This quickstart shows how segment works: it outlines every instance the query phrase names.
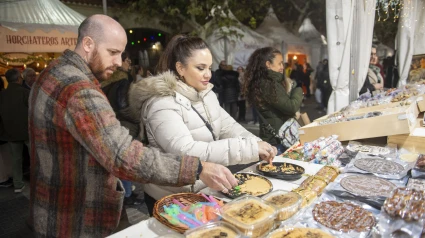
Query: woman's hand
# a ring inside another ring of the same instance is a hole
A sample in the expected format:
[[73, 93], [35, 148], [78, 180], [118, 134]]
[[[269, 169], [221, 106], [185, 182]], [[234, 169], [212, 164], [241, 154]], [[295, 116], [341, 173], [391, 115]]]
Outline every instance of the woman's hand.
[[268, 143], [263, 141], [259, 141], [258, 144], [259, 157], [268, 163], [272, 164], [272, 162], [277, 153], [277, 151], [276, 147], [272, 146]]

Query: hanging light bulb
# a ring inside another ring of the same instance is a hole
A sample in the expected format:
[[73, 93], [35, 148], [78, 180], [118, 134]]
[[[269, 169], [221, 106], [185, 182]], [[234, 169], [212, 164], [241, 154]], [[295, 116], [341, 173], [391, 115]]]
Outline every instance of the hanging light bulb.
[[47, 66], [47, 64], [45, 64], [44, 67], [45, 69]]
[[7, 65], [8, 67], [9, 63], [8, 61], [6, 65]]
[[37, 63], [37, 67], [39, 67], [39, 63]]
[[25, 63], [24, 66], [25, 69], [27, 67]]

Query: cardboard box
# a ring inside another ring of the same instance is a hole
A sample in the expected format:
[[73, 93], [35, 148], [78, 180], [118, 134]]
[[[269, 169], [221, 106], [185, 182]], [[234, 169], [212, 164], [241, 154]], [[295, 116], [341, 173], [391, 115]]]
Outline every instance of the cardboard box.
[[425, 153], [425, 129], [422, 118], [420, 118], [416, 120], [416, 125], [415, 127], [410, 134], [392, 135], [387, 137], [387, 143], [390, 143], [397, 144], [398, 148], [403, 148], [413, 153]]
[[[379, 110], [385, 114], [383, 115], [374, 117], [323, 125], [319, 125], [318, 121], [316, 121], [299, 129], [300, 141], [302, 143], [312, 141], [322, 136], [326, 137], [333, 135], [337, 135], [339, 136], [338, 140], [343, 141], [378, 137], [392, 135], [405, 134], [409, 134], [415, 126], [418, 113], [418, 109], [415, 103], [410, 105], [402, 107], [397, 107]], [[350, 117], [355, 116], [361, 116], [367, 114], [363, 112], [358, 114], [350, 115]]]
[[418, 96], [416, 100], [418, 108], [419, 111], [421, 112], [425, 112], [425, 95], [422, 95]]

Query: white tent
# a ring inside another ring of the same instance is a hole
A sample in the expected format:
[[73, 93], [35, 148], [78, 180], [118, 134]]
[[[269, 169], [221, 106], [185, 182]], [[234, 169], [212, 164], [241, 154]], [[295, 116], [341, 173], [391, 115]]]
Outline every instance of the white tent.
[[85, 17], [66, 6], [58, 0], [21, 0], [19, 1], [8, 1], [0, 2], [0, 52], [61, 52], [66, 49], [75, 47], [78, 27]]
[[401, 11], [396, 40], [397, 53], [399, 74], [400, 74], [399, 86], [405, 85], [408, 77], [411, 65], [412, 57], [414, 55], [425, 54], [425, 13], [424, 15], [425, 7], [425, 1], [421, 0], [413, 0], [409, 1], [404, 1], [404, 6]]
[[284, 61], [286, 61], [288, 54], [302, 54], [307, 55], [309, 63], [311, 61], [311, 48], [310, 44], [298, 37], [291, 33], [281, 24], [276, 15], [272, 7], [270, 7], [266, 16], [264, 20], [256, 30], [259, 34], [273, 40], [274, 44], [274, 47], [280, 50], [284, 56]]
[[326, 37], [319, 32], [313, 24], [312, 25], [311, 19], [307, 18], [305, 18], [303, 22], [298, 31], [301, 38], [307, 42], [310, 43], [311, 47], [311, 52], [312, 56], [311, 58], [311, 62], [314, 68], [321, 60], [328, 58], [327, 43]]
[[[256, 49], [273, 45], [273, 41], [270, 39], [257, 33], [238, 21], [237, 26], [228, 27], [224, 27], [220, 29], [216, 29], [207, 37], [206, 41], [212, 51], [213, 59], [213, 66], [215, 70], [221, 60], [226, 60], [227, 64], [231, 65], [235, 68], [241, 66], [245, 67], [247, 64], [250, 56]], [[238, 20], [230, 11], [228, 16], [236, 20]], [[225, 59], [225, 50], [227, 50], [227, 59]], [[230, 31], [234, 34], [227, 35]], [[242, 35], [242, 37], [235, 35], [236, 34]]]
[[[348, 104], [350, 93], [357, 97], [366, 77], [369, 64], [370, 53], [372, 42], [376, 0], [366, 1], [360, 1], [352, 0], [348, 2], [345, 0], [326, 0], [326, 14], [329, 62], [329, 75], [333, 91], [328, 104], [328, 114], [337, 111]], [[350, 92], [349, 84], [353, 82], [355, 86], [351, 87], [356, 92]], [[350, 82], [350, 76], [352, 77]]]

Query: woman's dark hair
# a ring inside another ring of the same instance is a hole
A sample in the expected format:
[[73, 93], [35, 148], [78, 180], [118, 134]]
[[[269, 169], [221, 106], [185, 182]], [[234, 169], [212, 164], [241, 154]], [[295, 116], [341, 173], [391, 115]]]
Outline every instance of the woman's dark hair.
[[130, 54], [126, 51], [123, 51], [121, 55], [121, 58], [123, 62], [128, 58], [130, 58]]
[[[247, 96], [248, 101], [253, 105], [261, 107], [264, 103], [263, 98], [269, 103], [277, 100], [277, 95], [276, 88], [273, 84], [274, 82], [268, 75], [268, 69], [265, 63], [268, 61], [272, 63], [277, 55], [282, 53], [280, 51], [272, 47], [266, 47], [264, 48], [260, 48], [253, 52], [249, 59], [248, 64], [245, 71], [244, 77], [243, 94]], [[262, 88], [273, 88], [272, 92], [263, 92]], [[260, 87], [261, 80], [265, 80], [265, 87]]]
[[192, 55], [193, 51], [197, 50], [206, 49], [209, 47], [201, 38], [192, 36], [182, 35], [175, 35], [170, 41], [167, 45], [164, 51], [159, 60], [158, 64], [156, 68], [156, 73], [161, 73], [170, 70], [178, 76], [178, 73], [176, 69], [176, 63], [180, 61], [183, 65], [187, 65], [187, 61]]

